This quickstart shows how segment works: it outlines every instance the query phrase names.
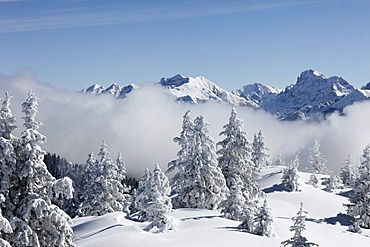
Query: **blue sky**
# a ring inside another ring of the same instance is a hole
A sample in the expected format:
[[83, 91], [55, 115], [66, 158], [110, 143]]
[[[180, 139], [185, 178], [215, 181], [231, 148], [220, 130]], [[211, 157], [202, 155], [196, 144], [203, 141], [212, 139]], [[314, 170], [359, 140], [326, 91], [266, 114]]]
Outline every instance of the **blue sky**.
[[358, 87], [370, 81], [370, 1], [360, 0], [313, 1], [293, 0], [274, 1], [256, 0], [213, 0], [185, 1], [163, 0], [120, 1], [108, 0], [104, 1], [92, 0], [0, 0], [0, 73], [9, 75], [26, 69], [31, 70], [42, 80], [63, 89], [78, 90], [94, 83], [99, 83], [107, 86], [115, 81], [120, 84], [153, 82], [179, 73], [188, 76], [203, 75], [228, 90], [237, 89], [248, 83], [261, 82], [281, 88], [293, 83], [301, 71], [311, 68], [316, 69], [328, 76], [339, 75]]

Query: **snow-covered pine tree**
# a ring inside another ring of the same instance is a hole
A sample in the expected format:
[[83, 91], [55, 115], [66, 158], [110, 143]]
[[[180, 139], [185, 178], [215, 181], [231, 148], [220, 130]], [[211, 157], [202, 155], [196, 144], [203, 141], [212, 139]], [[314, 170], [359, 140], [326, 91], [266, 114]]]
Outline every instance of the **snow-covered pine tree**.
[[43, 161], [44, 152], [39, 145], [47, 139], [37, 131], [41, 124], [35, 120], [38, 104], [36, 96], [30, 91], [27, 99], [22, 105], [22, 109], [25, 129], [21, 134], [21, 139], [14, 138], [13, 145], [17, 160], [15, 170], [13, 171], [14, 177], [12, 178], [8, 196], [6, 202], [9, 210], [5, 214], [13, 230], [13, 233], [5, 235], [6, 239], [13, 247], [20, 246], [73, 246], [72, 237], [71, 219], [50, 200], [57, 198], [61, 193], [68, 197], [72, 188], [59, 188], [60, 184], [48, 171]]
[[12, 214], [11, 211], [14, 207], [9, 199], [9, 194], [12, 184], [12, 182], [16, 165], [16, 158], [13, 147], [12, 143], [14, 140], [11, 135], [12, 131], [17, 128], [15, 124], [16, 121], [12, 114], [10, 107], [10, 100], [11, 98], [7, 92], [6, 97], [3, 103], [2, 107], [0, 111], [0, 246], [7, 247], [11, 247], [10, 243], [3, 238], [3, 233], [7, 234], [11, 234], [13, 231], [8, 219], [3, 216], [3, 210], [5, 210], [5, 214], [10, 215]]
[[99, 160], [96, 160], [91, 152], [86, 163], [85, 177], [84, 182], [85, 183], [82, 189], [83, 193], [82, 198], [82, 205], [79, 210], [80, 216], [99, 215], [103, 215], [107, 213], [124, 210], [122, 204], [125, 200], [125, 196], [123, 194], [123, 186], [117, 177], [117, 168], [115, 164], [109, 156], [108, 146], [103, 141], [99, 153]]
[[268, 152], [269, 149], [266, 146], [263, 139], [264, 138], [261, 129], [258, 134], [254, 134], [254, 140], [252, 146], [252, 160], [254, 163], [259, 169], [263, 167], [271, 165], [270, 156]]
[[[176, 170], [177, 172], [173, 177], [171, 183], [171, 190], [175, 195], [179, 195], [183, 193], [183, 189], [185, 185], [185, 167], [187, 167], [189, 162], [192, 162], [191, 153], [191, 139], [193, 135], [194, 130], [194, 126], [193, 121], [190, 115], [191, 111], [188, 111], [183, 115], [182, 130], [179, 137], [176, 137], [172, 140], [180, 145], [180, 150], [177, 154], [178, 158], [168, 163], [168, 168], [166, 172], [167, 174]], [[181, 200], [182, 198], [178, 196], [174, 196], [172, 200], [174, 208], [178, 208], [182, 206]]]
[[319, 180], [318, 178], [315, 170], [313, 170], [311, 175], [310, 176], [310, 180], [309, 178], [308, 184], [311, 184], [313, 187], [318, 188], [319, 186]]
[[329, 174], [329, 172], [326, 166], [327, 160], [321, 153], [320, 148], [320, 141], [316, 139], [315, 138], [314, 145], [310, 148], [310, 152], [308, 158], [309, 167], [308, 168], [309, 171], [315, 174]]
[[[3, 238], [3, 232], [9, 234], [13, 232], [12, 228], [9, 222], [6, 218], [3, 217], [2, 211], [0, 208], [0, 246], [3, 247], [11, 247], [10, 243], [4, 239]], [[5, 200], [5, 198], [1, 193], [0, 196], [0, 203], [1, 205], [4, 204]]]
[[[0, 112], [0, 174], [0, 193], [6, 198], [8, 198], [9, 192], [11, 185], [11, 181], [15, 178], [13, 178], [16, 167], [16, 156], [13, 145], [16, 141], [16, 138], [12, 136], [11, 132], [17, 128], [16, 124], [16, 120], [13, 116], [10, 107], [10, 100], [12, 97], [6, 92], [6, 97], [2, 105]], [[7, 208], [3, 208], [4, 210]]]
[[305, 226], [305, 220], [307, 212], [303, 211], [303, 203], [301, 203], [299, 213], [298, 211], [297, 216], [293, 217], [292, 219], [295, 223], [290, 227], [290, 231], [294, 231], [294, 236], [291, 238], [281, 243], [284, 246], [301, 247], [305, 247], [318, 246], [317, 244], [310, 242], [308, 242], [307, 238], [302, 236], [302, 232], [306, 229]]
[[325, 190], [329, 192], [332, 192], [339, 187], [340, 179], [335, 175], [333, 174], [332, 173], [328, 179]]
[[282, 181], [281, 185], [288, 191], [292, 192], [293, 191], [300, 191], [299, 176], [298, 171], [298, 167], [300, 163], [299, 158], [299, 153], [298, 153], [293, 161], [292, 160], [286, 169], [285, 167], [285, 169], [282, 176]]
[[123, 207], [123, 211], [128, 213], [129, 211], [129, 207], [132, 203], [133, 198], [130, 194], [131, 190], [131, 186], [129, 186], [126, 182], [126, 176], [127, 172], [126, 170], [126, 166], [122, 158], [122, 154], [120, 153], [119, 153], [116, 160], [116, 164], [115, 168], [117, 169], [116, 175], [116, 179], [123, 185], [118, 187], [119, 191], [123, 196], [123, 201], [120, 201]]
[[225, 201], [221, 203], [220, 207], [226, 218], [234, 220], [244, 220], [245, 205], [254, 208], [250, 211], [254, 212], [257, 207], [255, 199], [262, 194], [257, 183], [258, 175], [258, 170], [257, 168], [251, 159], [251, 152], [250, 143], [247, 138], [247, 133], [242, 130], [243, 125], [243, 121], [238, 118], [236, 110], [233, 107], [228, 123], [222, 127], [225, 129], [219, 134], [225, 136], [225, 139], [216, 144], [222, 147], [217, 152], [219, 155], [218, 161], [226, 181], [226, 184], [230, 192]]
[[265, 198], [263, 205], [259, 208], [259, 211], [254, 219], [253, 224], [253, 233], [257, 235], [265, 236], [270, 237], [274, 235], [273, 226], [272, 227], [273, 219], [271, 212], [271, 210], [268, 206]]
[[280, 154], [279, 154], [275, 162], [275, 166], [285, 166], [285, 163], [283, 159], [282, 159]]
[[5, 94], [5, 99], [2, 104], [2, 107], [0, 111], [0, 137], [2, 137], [9, 140], [11, 139], [11, 132], [17, 128], [16, 123], [16, 119], [13, 117], [12, 112], [10, 108], [10, 101], [12, 97], [10, 97], [7, 91]]
[[126, 170], [126, 166], [122, 158], [122, 154], [120, 153], [119, 153], [116, 160], [116, 166], [115, 166], [117, 170], [116, 172], [117, 174], [117, 180], [123, 183], [126, 178], [127, 171]]
[[178, 154], [179, 159], [169, 163], [170, 169], [174, 163], [178, 168], [178, 172], [172, 181], [172, 187], [177, 195], [176, 201], [179, 207], [196, 208], [215, 209], [224, 198], [227, 191], [225, 180], [221, 170], [218, 166], [214, 140], [209, 136], [208, 123], [205, 122], [202, 116], [195, 118], [193, 129], [184, 139], [184, 134], [178, 138], [182, 140], [179, 145], [183, 146]]
[[[362, 228], [370, 228], [370, 145], [367, 145], [363, 151], [361, 162], [359, 169], [359, 176], [356, 180], [353, 189], [353, 193], [350, 199], [351, 204], [345, 205], [349, 208], [347, 210], [348, 214], [354, 218], [354, 222], [353, 225], [356, 226], [356, 225]], [[360, 228], [351, 226], [349, 230], [359, 229]]]
[[151, 181], [151, 175], [150, 171], [146, 166], [145, 170], [144, 175], [139, 181], [138, 186], [139, 187], [135, 190], [133, 198], [134, 196], [133, 204], [131, 207], [131, 215], [138, 218], [140, 221], [144, 221], [148, 220], [148, 218], [146, 212], [147, 207], [148, 209], [148, 205], [150, 198], [150, 194], [149, 196], [150, 191]]
[[229, 189], [229, 192], [225, 200], [220, 203], [219, 207], [224, 217], [228, 219], [241, 221], [245, 218], [244, 217], [246, 202], [246, 198], [244, 197], [243, 190], [243, 183], [240, 178], [241, 177], [235, 177], [230, 179], [234, 180], [232, 179], [238, 180], [238, 182], [234, 181], [231, 181]]
[[356, 177], [356, 171], [355, 166], [354, 166], [350, 155], [349, 154], [343, 165], [341, 169], [340, 176], [341, 179], [345, 187], [346, 186], [352, 186], [355, 181]]
[[173, 228], [173, 218], [169, 214], [172, 209], [171, 199], [169, 198], [170, 188], [168, 179], [166, 176], [161, 170], [158, 164], [156, 164], [152, 175], [150, 179], [150, 187], [146, 189], [148, 189], [148, 202], [146, 210], [145, 208], [147, 220], [151, 222], [146, 228], [145, 230], [155, 233], [159, 233]]

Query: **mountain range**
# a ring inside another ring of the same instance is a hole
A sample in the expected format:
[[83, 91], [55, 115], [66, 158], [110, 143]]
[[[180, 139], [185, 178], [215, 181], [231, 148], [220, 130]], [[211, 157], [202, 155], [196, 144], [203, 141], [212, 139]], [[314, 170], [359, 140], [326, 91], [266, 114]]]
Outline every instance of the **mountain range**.
[[[185, 77], [179, 74], [169, 78], [163, 78], [155, 84], [166, 89], [169, 95], [179, 102], [185, 102], [194, 104], [203, 103], [211, 100], [221, 102], [225, 102], [237, 106], [243, 106], [266, 111], [276, 115], [279, 120], [320, 120], [327, 115], [333, 112], [337, 112], [342, 113], [345, 107], [356, 102], [370, 99], [370, 82], [365, 86], [358, 90], [341, 77], [335, 76], [328, 77], [317, 71], [311, 69], [302, 72], [297, 79], [296, 83], [289, 86], [282, 90], [259, 83], [250, 84], [244, 86], [240, 89], [230, 92], [220, 87], [213, 82], [201, 76], [191, 77]], [[119, 99], [126, 98], [126, 95], [140, 88], [134, 84], [121, 87], [115, 83], [107, 88], [97, 84], [95, 84], [81, 91], [82, 93], [95, 95], [104, 94], [110, 94]]]

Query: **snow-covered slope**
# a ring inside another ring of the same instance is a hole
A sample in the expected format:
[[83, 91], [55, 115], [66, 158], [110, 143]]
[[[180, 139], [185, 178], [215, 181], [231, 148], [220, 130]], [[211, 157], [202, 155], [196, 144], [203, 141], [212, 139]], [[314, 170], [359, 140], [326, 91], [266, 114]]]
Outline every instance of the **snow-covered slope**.
[[276, 88], [272, 87], [271, 87], [261, 83], [255, 83], [253, 84], [249, 84], [244, 86], [240, 89], [233, 91], [234, 94], [253, 102], [256, 106], [260, 106], [262, 101], [266, 100], [266, 98], [275, 96], [281, 92], [282, 91]]
[[185, 77], [181, 75], [175, 75], [174, 77], [168, 78], [162, 78], [159, 84], [168, 89], [171, 95], [178, 101], [188, 102], [193, 103], [201, 103], [206, 102], [210, 100], [221, 101], [229, 103], [233, 105], [244, 106], [251, 106], [255, 107], [256, 105], [246, 99], [240, 97], [221, 88], [214, 83], [207, 79], [201, 76], [191, 77]]
[[[184, 246], [201, 247], [205, 246], [220, 247], [228, 246], [239, 247], [245, 246], [262, 247], [280, 246], [281, 242], [292, 237], [293, 233], [288, 230], [293, 223], [291, 217], [295, 216], [299, 209], [299, 204], [303, 202], [303, 209], [308, 212], [306, 220], [306, 230], [302, 233], [309, 241], [317, 243], [320, 247], [345, 246], [365, 247], [370, 246], [370, 229], [364, 229], [362, 234], [351, 233], [347, 231], [348, 221], [343, 204], [348, 202], [347, 198], [341, 195], [339, 190], [334, 193], [328, 193], [319, 188], [315, 188], [305, 183], [309, 180], [309, 173], [299, 173], [302, 192], [286, 192], [279, 187], [282, 167], [271, 167], [262, 171], [259, 183], [266, 193], [267, 202], [272, 211], [276, 236], [271, 238], [258, 236], [239, 231], [235, 228], [240, 222], [224, 219], [218, 211], [190, 209], [177, 209], [172, 212], [177, 229], [159, 234], [148, 233], [143, 230], [149, 222], [140, 223], [132, 220], [123, 213], [113, 213], [98, 217], [87, 217], [75, 219], [73, 225], [76, 247], [92, 247], [96, 246], [103, 247], [144, 246], [150, 247], [154, 246], [163, 247]], [[326, 180], [321, 175], [320, 180]]]
[[107, 88], [104, 87], [98, 84], [95, 84], [85, 89], [81, 90], [82, 93], [95, 95], [106, 94], [110, 94], [119, 99], [125, 98], [127, 94], [139, 88], [135, 84], [131, 84], [122, 87], [115, 83], [112, 84], [112, 85]]

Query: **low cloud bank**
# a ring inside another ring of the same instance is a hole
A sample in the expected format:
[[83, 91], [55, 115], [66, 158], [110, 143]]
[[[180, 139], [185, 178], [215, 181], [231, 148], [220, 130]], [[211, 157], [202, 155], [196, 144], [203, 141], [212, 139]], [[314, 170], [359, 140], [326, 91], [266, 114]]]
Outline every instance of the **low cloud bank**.
[[[18, 130], [14, 133], [18, 135], [23, 128], [21, 105], [26, 98], [28, 92], [31, 88], [39, 98], [39, 110], [37, 119], [45, 124], [39, 130], [48, 138], [48, 142], [42, 146], [48, 151], [57, 153], [71, 161], [81, 163], [86, 161], [88, 153], [93, 152], [97, 154], [103, 139], [107, 144], [114, 160], [120, 151], [126, 163], [129, 174], [140, 178], [145, 166], [153, 167], [155, 163], [159, 163], [162, 168], [166, 168], [168, 162], [175, 158], [180, 147], [172, 139], [181, 132], [182, 116], [187, 110], [191, 110], [193, 118], [202, 114], [210, 125], [211, 134], [217, 143], [223, 138], [219, 136], [223, 125], [227, 123], [231, 110], [231, 106], [217, 102], [195, 105], [175, 103], [159, 85], [147, 85], [131, 94], [126, 99], [118, 100], [108, 95], [94, 96], [60, 90], [41, 82], [30, 73], [24, 72], [16, 75], [10, 76], [0, 75], [0, 97], [4, 99], [4, 94], [7, 90], [13, 97], [12, 106], [13, 115], [18, 119]], [[249, 140], [253, 142], [253, 134], [262, 131], [273, 160], [280, 154], [286, 160], [292, 159], [298, 151], [301, 151], [301, 171], [307, 164], [308, 147], [312, 146], [314, 139], [320, 139], [322, 146], [321, 152], [328, 160], [329, 169], [338, 172], [348, 154], [358, 161], [363, 149], [370, 141], [370, 129], [368, 125], [370, 118], [370, 102], [356, 104], [346, 108], [344, 118], [334, 114], [330, 116], [328, 120], [321, 123], [289, 122], [278, 121], [268, 113], [247, 108], [237, 108], [238, 115], [244, 120], [244, 128], [247, 132]]]

